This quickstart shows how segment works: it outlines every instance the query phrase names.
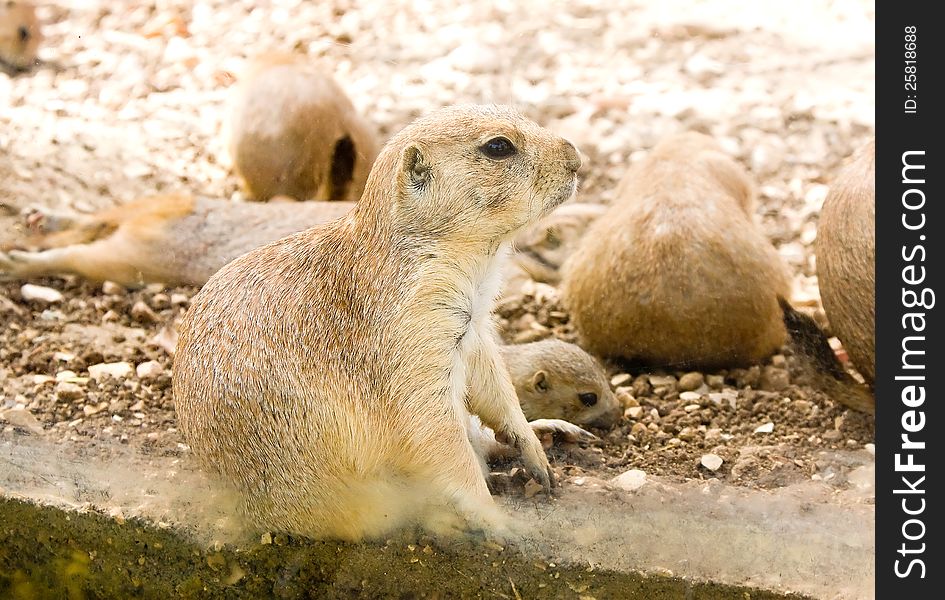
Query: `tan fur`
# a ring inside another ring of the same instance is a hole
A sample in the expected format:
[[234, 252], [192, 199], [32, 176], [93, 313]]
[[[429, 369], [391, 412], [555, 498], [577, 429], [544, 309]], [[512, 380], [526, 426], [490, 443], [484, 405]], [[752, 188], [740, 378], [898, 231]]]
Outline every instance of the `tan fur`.
[[873, 382], [875, 374], [875, 145], [873, 140], [857, 153], [832, 184], [821, 211], [815, 248], [817, 260], [817, 273], [823, 305], [831, 328], [844, 345], [853, 364], [868, 382]]
[[37, 61], [38, 48], [43, 39], [38, 20], [33, 5], [28, 2], [5, 0], [0, 0], [0, 62], [15, 70], [26, 70], [33, 66]]
[[303, 57], [272, 53], [258, 58], [251, 64], [236, 91], [231, 107], [228, 125], [229, 149], [235, 170], [242, 180], [247, 194], [252, 198], [265, 201], [277, 194], [303, 200], [356, 200], [361, 196], [368, 174], [377, 154], [378, 146], [374, 133], [336, 82]]
[[788, 297], [788, 276], [779, 256], [752, 219], [753, 190], [746, 173], [707, 136], [687, 132], [664, 140], [622, 179], [614, 205], [588, 229], [580, 245], [564, 267], [563, 294], [584, 347], [599, 355], [634, 360], [656, 365], [679, 365], [706, 367], [744, 365], [762, 360], [786, 341], [778, 295]]
[[276, 203], [272, 204], [238, 203], [194, 198], [184, 193], [146, 198], [90, 215], [54, 216], [50, 218], [58, 230], [31, 240], [29, 245], [42, 250], [37, 252], [14, 250], [0, 253], [0, 272], [24, 278], [64, 274], [76, 274], [94, 281], [111, 280], [130, 287], [158, 281], [170, 285], [184, 284], [201, 285], [226, 263], [249, 250], [307, 228], [343, 216], [354, 204], [349, 202]]
[[[554, 480], [540, 444], [523, 415], [498, 351], [491, 311], [506, 247], [515, 233], [573, 195], [580, 159], [571, 145], [505, 107], [462, 106], [439, 110], [405, 128], [385, 146], [374, 166], [361, 201], [345, 217], [254, 250], [225, 266], [200, 290], [182, 324], [174, 371], [174, 390], [180, 426], [198, 459], [241, 492], [250, 520], [257, 527], [346, 540], [377, 536], [415, 522], [439, 534], [474, 528], [501, 529], [503, 521], [488, 492], [479, 461], [466, 434], [470, 412], [521, 450], [527, 470], [547, 487]], [[519, 152], [503, 161], [484, 157], [480, 145], [500, 134], [515, 143]]]
[[[612, 427], [622, 414], [618, 401], [611, 390], [605, 373], [597, 361], [576, 345], [557, 340], [545, 340], [526, 344], [502, 346], [500, 350], [504, 362], [509, 371], [524, 414], [529, 420], [544, 419], [560, 419], [579, 425], [603, 427]], [[579, 397], [583, 394], [591, 394], [595, 399], [593, 405], [585, 405]]]

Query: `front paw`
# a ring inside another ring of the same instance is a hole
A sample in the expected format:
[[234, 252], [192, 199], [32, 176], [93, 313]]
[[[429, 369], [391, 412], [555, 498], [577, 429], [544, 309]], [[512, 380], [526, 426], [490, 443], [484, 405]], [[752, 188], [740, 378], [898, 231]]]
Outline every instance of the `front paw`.
[[540, 484], [545, 492], [549, 493], [556, 483], [554, 473], [548, 461], [541, 443], [532, 431], [528, 430], [526, 435], [506, 434], [513, 446], [520, 451], [526, 471]]
[[539, 438], [547, 436], [553, 436], [558, 437], [566, 443], [591, 442], [595, 441], [599, 439], [596, 435], [570, 422], [559, 419], [540, 419], [528, 422], [532, 429]]

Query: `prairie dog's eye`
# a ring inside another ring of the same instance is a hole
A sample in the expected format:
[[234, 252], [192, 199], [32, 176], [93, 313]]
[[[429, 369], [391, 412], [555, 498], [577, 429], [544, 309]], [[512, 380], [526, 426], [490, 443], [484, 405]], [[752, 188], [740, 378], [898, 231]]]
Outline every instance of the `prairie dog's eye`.
[[496, 160], [506, 158], [515, 154], [517, 150], [511, 141], [504, 137], [500, 136], [491, 139], [486, 142], [480, 147], [480, 151], [489, 158]]
[[22, 25], [18, 27], [17, 31], [20, 41], [24, 43], [28, 41], [31, 37], [31, 33], [27, 27]]
[[597, 403], [598, 399], [598, 395], [592, 391], [587, 393], [581, 393], [578, 395], [581, 403], [585, 406], [589, 407], [593, 406]]

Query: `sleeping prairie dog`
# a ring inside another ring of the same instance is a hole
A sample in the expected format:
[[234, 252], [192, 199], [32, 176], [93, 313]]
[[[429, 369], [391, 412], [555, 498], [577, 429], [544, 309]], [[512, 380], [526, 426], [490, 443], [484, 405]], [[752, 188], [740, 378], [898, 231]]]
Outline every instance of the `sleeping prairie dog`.
[[349, 202], [267, 203], [239, 203], [198, 198], [183, 194], [145, 198], [91, 215], [38, 215], [44, 222], [45, 233], [28, 242], [40, 251], [11, 250], [0, 253], [0, 272], [23, 278], [68, 274], [75, 274], [94, 281], [110, 280], [128, 286], [157, 282], [173, 285], [184, 284], [201, 285], [227, 262], [252, 249], [301, 230], [343, 216], [354, 204]]
[[236, 89], [230, 106], [226, 135], [233, 166], [250, 198], [265, 201], [279, 194], [301, 200], [358, 200], [378, 150], [375, 134], [337, 83], [305, 57], [287, 54], [271, 53], [257, 58], [251, 63]]
[[818, 280], [824, 309], [832, 331], [840, 339], [853, 364], [869, 383], [873, 383], [875, 371], [875, 142], [871, 141], [859, 150], [842, 170], [832, 184], [821, 211], [815, 246]]
[[589, 229], [564, 268], [562, 292], [583, 346], [595, 354], [656, 365], [698, 367], [733, 366], [758, 362], [780, 347], [787, 337], [777, 297], [789, 297], [789, 280], [781, 258], [752, 219], [753, 189], [746, 172], [706, 135], [686, 133], [667, 138], [625, 175], [612, 206]]
[[620, 418], [622, 412], [617, 399], [611, 390], [605, 373], [597, 361], [578, 346], [554, 339], [550, 339], [531, 343], [501, 346], [500, 351], [504, 362], [509, 371], [525, 416], [530, 420], [543, 419], [559, 419], [583, 426], [610, 427]]
[[0, 0], [0, 66], [13, 71], [20, 71], [27, 70], [37, 62], [38, 47], [42, 40], [39, 22], [33, 5], [28, 2], [9, 0]]
[[[94, 281], [111, 280], [130, 287], [151, 283], [203, 285], [210, 276], [231, 260], [251, 249], [344, 215], [354, 206], [354, 202], [248, 203], [201, 199], [181, 193], [146, 198], [91, 214], [63, 214], [34, 209], [28, 216], [28, 229], [38, 233], [5, 251], [0, 246], [0, 273], [25, 278], [75, 274]], [[505, 279], [530, 278], [536, 263], [553, 273], [565, 243], [572, 245], [581, 228], [576, 223], [586, 223], [584, 204], [565, 204], [516, 238], [515, 253], [506, 268]], [[582, 216], [574, 216], [577, 207]]]
[[480, 461], [467, 436], [470, 412], [520, 450], [527, 471], [548, 489], [554, 478], [539, 441], [528, 425], [499, 352], [491, 311], [508, 245], [516, 233], [573, 195], [580, 161], [574, 146], [505, 107], [461, 106], [439, 110], [414, 122], [388, 141], [375, 164], [360, 202], [345, 217], [253, 250], [220, 269], [196, 296], [182, 323], [174, 370], [174, 393], [180, 428], [203, 465], [239, 490], [250, 523], [257, 528], [352, 540], [382, 536], [394, 529], [417, 523], [436, 534], [481, 529], [501, 532], [506, 522], [488, 492]]

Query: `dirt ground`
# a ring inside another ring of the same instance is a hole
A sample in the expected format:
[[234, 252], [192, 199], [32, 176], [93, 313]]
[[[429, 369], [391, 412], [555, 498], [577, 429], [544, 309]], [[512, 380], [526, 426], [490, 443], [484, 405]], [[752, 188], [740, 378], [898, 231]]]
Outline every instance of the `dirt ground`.
[[[859, 0], [813, 3], [671, 2], [454, 3], [446, 0], [374, 2], [227, 1], [43, 2], [40, 11], [46, 37], [40, 70], [13, 78], [0, 73], [0, 201], [11, 214], [0, 218], [0, 243], [23, 233], [19, 211], [29, 206], [88, 211], [164, 191], [188, 191], [229, 200], [241, 199], [219, 136], [228, 94], [246, 58], [270, 48], [308, 52], [332, 72], [359, 108], [385, 137], [428, 109], [460, 102], [512, 102], [537, 121], [571, 139], [586, 156], [578, 199], [607, 204], [624, 170], [666, 134], [690, 128], [712, 134], [749, 169], [760, 190], [757, 219], [795, 274], [793, 302], [825, 323], [818, 295], [812, 247], [819, 209], [838, 164], [873, 134], [873, 4]], [[58, 290], [63, 298], [50, 302], [24, 300], [20, 281], [0, 282], [0, 410], [4, 410], [3, 435], [36, 435], [85, 446], [123, 444], [162, 455], [187, 455], [187, 447], [176, 428], [170, 385], [172, 359], [165, 349], [171, 329], [196, 289], [153, 286], [136, 291], [59, 278], [31, 282]], [[610, 364], [614, 385], [630, 396], [627, 416], [597, 444], [552, 449], [554, 467], [566, 486], [588, 475], [607, 479], [632, 469], [677, 480], [716, 478], [740, 486], [776, 488], [812, 478], [847, 486], [844, 473], [823, 455], [872, 447], [873, 421], [804, 384], [788, 350], [753, 368], [703, 373], [624, 371]], [[574, 337], [553, 288], [539, 287], [503, 303], [497, 315], [508, 342], [553, 336]], [[88, 371], [92, 365], [127, 361], [115, 378]], [[708, 453], [723, 459], [713, 472], [699, 461]]]

